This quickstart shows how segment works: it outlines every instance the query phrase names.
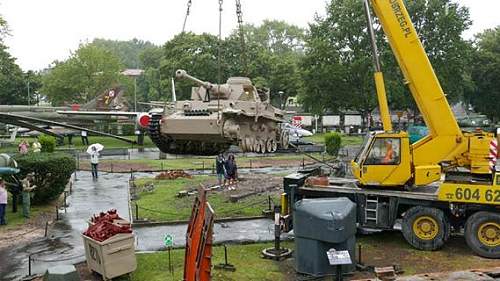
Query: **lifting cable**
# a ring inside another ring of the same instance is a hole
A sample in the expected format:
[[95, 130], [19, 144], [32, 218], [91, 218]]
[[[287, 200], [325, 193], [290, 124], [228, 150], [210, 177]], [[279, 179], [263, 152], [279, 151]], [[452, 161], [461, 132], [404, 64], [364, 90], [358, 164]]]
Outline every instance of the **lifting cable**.
[[218, 78], [217, 76], [218, 81], [217, 106], [217, 122], [221, 121], [220, 120], [220, 86], [222, 78], [221, 65], [221, 54], [222, 34], [222, 22], [223, 0], [219, 0], [219, 23], [218, 44], [218, 53], [217, 66]]
[[185, 30], [187, 19], [190, 14], [190, 8], [192, 5], [192, 0], [188, 0], [187, 4], [187, 8], [185, 17], [182, 29], [182, 33], [186, 32], [185, 31]]
[[236, 12], [239, 31], [240, 40], [241, 46], [241, 61], [243, 68], [243, 72], [244, 76], [248, 76], [248, 70], [246, 52], [245, 40], [244, 36], [243, 23], [242, 15], [241, 4], [240, 0], [236, 0]]

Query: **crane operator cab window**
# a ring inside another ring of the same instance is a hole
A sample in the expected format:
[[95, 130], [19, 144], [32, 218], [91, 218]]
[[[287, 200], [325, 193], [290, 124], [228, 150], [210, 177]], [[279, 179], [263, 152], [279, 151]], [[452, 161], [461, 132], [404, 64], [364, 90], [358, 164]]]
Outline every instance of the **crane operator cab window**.
[[401, 142], [399, 138], [377, 138], [374, 142], [367, 158], [364, 164], [367, 165], [398, 165], [400, 162], [401, 148]]

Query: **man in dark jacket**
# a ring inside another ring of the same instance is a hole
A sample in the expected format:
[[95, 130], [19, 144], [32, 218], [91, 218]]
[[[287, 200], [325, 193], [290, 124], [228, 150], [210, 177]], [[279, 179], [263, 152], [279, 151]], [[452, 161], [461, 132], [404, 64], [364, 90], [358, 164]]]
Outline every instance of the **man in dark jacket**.
[[215, 168], [216, 166], [216, 171], [219, 187], [222, 187], [222, 181], [224, 178], [224, 185], [225, 183], [225, 159], [223, 154], [221, 153], [216, 157]]
[[234, 155], [230, 154], [232, 155], [229, 155], [228, 159], [225, 163], [225, 167], [226, 173], [225, 179], [228, 180], [229, 187], [227, 188], [230, 190], [234, 190], [237, 186], [237, 167]]

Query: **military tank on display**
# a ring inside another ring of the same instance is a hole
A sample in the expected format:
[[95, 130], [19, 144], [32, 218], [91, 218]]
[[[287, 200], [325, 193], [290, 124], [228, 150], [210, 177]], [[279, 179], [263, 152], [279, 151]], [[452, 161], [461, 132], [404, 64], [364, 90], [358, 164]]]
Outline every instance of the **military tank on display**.
[[173, 109], [166, 109], [161, 113], [150, 113], [150, 117], [148, 129], [149, 136], [162, 152], [178, 154], [213, 155], [227, 150], [231, 144], [237, 145], [245, 152], [273, 153], [279, 148], [288, 148], [288, 133], [281, 124], [284, 122], [284, 112], [270, 104], [270, 94], [268, 90], [257, 89], [247, 77], [230, 77], [225, 84], [214, 84], [200, 80], [188, 74], [183, 70], [176, 70], [176, 79], [186, 79], [196, 83], [199, 87], [193, 87], [190, 100], [176, 101]]

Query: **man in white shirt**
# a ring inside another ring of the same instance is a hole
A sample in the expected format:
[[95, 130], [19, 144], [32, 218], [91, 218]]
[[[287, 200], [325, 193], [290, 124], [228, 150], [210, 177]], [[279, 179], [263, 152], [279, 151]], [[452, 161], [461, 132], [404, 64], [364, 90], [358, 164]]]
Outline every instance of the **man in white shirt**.
[[98, 169], [99, 157], [99, 153], [94, 145], [90, 154], [91, 169], [92, 171], [92, 177], [95, 179], [99, 178], [98, 177]]
[[85, 145], [89, 145], [88, 137], [87, 135], [87, 131], [83, 130], [82, 132], [81, 130], [81, 134], [82, 144]]

